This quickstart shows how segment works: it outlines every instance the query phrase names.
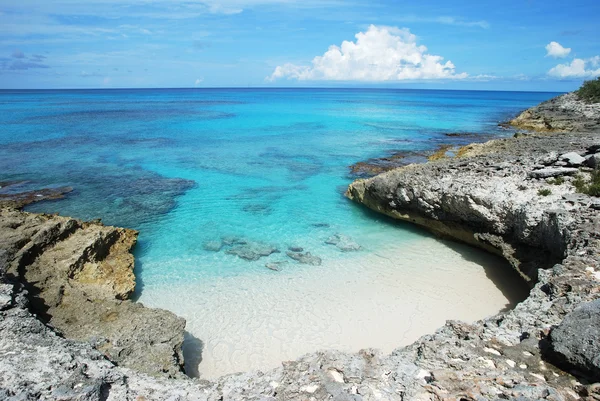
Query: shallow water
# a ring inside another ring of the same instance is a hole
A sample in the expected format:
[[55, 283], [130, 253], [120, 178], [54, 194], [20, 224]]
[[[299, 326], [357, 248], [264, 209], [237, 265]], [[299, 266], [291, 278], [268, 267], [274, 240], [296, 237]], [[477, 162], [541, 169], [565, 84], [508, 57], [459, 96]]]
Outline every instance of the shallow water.
[[[469, 248], [443, 243], [416, 229], [364, 211], [344, 198], [342, 193], [352, 178], [347, 166], [361, 160], [403, 150], [431, 150], [454, 139], [443, 134], [454, 132], [475, 132], [490, 135], [507, 135], [496, 123], [556, 94], [542, 93], [376, 90], [216, 90], [11, 91], [0, 91], [0, 180], [29, 180], [32, 187], [72, 185], [76, 190], [63, 200], [32, 205], [27, 210], [59, 213], [85, 219], [102, 218], [105, 223], [140, 229], [139, 245], [135, 249], [139, 299], [147, 305], [167, 308], [188, 319], [188, 368], [206, 377], [253, 368], [265, 369], [319, 347], [356, 350], [370, 345], [389, 351], [437, 327], [446, 319], [476, 320], [503, 308], [523, 295], [497, 279], [498, 263]], [[230, 254], [204, 250], [204, 244], [229, 236], [271, 246], [280, 251], [251, 262]], [[286, 255], [288, 246], [298, 246], [323, 260], [320, 266], [298, 264]], [[324, 241], [339, 233], [362, 248], [346, 253]], [[279, 272], [267, 269], [264, 264], [284, 260]]]

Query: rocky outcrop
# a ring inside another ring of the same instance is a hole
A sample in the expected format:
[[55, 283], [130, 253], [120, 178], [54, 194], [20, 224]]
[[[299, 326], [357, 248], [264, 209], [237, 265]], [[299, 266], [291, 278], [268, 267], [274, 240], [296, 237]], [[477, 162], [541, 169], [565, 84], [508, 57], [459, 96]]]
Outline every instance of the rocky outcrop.
[[[586, 213], [597, 202], [591, 197], [578, 198], [574, 203], [574, 188], [569, 183], [577, 169], [555, 166], [560, 162], [558, 153], [572, 150], [571, 140], [557, 135], [498, 140], [472, 146], [463, 153], [464, 157], [421, 165], [413, 165], [391, 171], [367, 180], [357, 180], [349, 186], [347, 196], [379, 212], [420, 225], [440, 234], [477, 246], [505, 257], [529, 282], [535, 283], [538, 268], [548, 268], [561, 261], [566, 255], [571, 226], [576, 213]], [[594, 135], [578, 137], [577, 151], [582, 153], [597, 140]], [[562, 176], [566, 182], [562, 185], [552, 185], [543, 178]], [[551, 194], [544, 196], [544, 190], [549, 190]]]
[[559, 365], [581, 370], [582, 372], [600, 381], [600, 299], [584, 304], [567, 314], [565, 318], [551, 333], [549, 340], [550, 344], [550, 348], [547, 356], [552, 360]]
[[135, 289], [134, 260], [130, 250], [136, 242], [137, 231], [105, 226], [99, 223], [88, 223], [65, 217], [26, 213], [11, 207], [0, 208], [0, 270], [9, 282], [24, 284], [31, 308], [41, 319], [67, 338], [90, 342], [111, 360], [123, 366], [131, 367], [150, 374], [174, 377], [182, 375], [183, 358], [181, 352], [185, 322], [168, 311], [147, 308], [128, 299]]
[[579, 100], [576, 93], [569, 93], [549, 100], [525, 111], [507, 124], [516, 128], [541, 132], [588, 132], [600, 130], [600, 103], [589, 104]]

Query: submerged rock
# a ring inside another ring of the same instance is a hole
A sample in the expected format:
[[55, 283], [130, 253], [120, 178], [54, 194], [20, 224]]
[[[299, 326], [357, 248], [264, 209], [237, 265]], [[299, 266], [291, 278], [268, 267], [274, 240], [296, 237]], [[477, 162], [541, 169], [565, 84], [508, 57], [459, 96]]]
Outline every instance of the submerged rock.
[[265, 264], [265, 267], [271, 270], [276, 271], [280, 271], [282, 266], [283, 266], [289, 263], [286, 261], [279, 261], [277, 262], [270, 262]]
[[269, 245], [263, 244], [256, 242], [246, 242], [246, 243], [234, 245], [229, 248], [225, 253], [238, 256], [240, 258], [250, 261], [254, 261], [258, 260], [262, 257], [268, 256], [274, 253], [278, 253], [280, 251], [278, 249]]
[[335, 245], [339, 249], [344, 252], [357, 251], [362, 247], [349, 237], [342, 234], [335, 234], [327, 239], [324, 243], [331, 245]]
[[295, 252], [287, 251], [287, 256], [296, 261], [303, 264], [307, 264], [316, 266], [321, 265], [322, 261], [322, 259], [317, 256], [313, 255], [309, 252], [301, 253], [300, 251], [299, 253]]
[[297, 246], [289, 246], [288, 249], [289, 251], [294, 252], [302, 252], [305, 250], [301, 247]]

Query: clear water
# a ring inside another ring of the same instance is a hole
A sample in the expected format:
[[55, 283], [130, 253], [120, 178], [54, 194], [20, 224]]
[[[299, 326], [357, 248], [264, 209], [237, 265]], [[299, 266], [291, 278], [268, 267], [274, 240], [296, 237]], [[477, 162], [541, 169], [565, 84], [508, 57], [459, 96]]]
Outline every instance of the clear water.
[[[472, 132], [490, 135], [508, 135], [496, 126], [521, 110], [557, 95], [547, 93], [397, 90], [313, 89], [208, 89], [190, 90], [0, 91], [0, 180], [26, 180], [31, 188], [69, 185], [76, 189], [63, 200], [30, 205], [27, 210], [59, 213], [85, 219], [101, 218], [105, 223], [140, 229], [139, 245], [135, 248], [139, 298], [147, 304], [169, 308], [187, 317], [191, 333], [204, 343], [206, 361], [212, 339], [206, 339], [201, 310], [218, 311], [214, 290], [235, 292], [249, 283], [264, 283], [277, 273], [293, 282], [300, 276], [307, 287], [311, 280], [326, 280], [311, 274], [327, 265], [339, 275], [364, 273], [368, 268], [354, 269], [360, 262], [386, 272], [396, 272], [398, 260], [375, 263], [369, 258], [377, 254], [402, 259], [402, 250], [413, 249], [411, 267], [437, 252], [457, 252], [463, 256], [473, 251], [451, 247], [410, 226], [393, 224], [380, 216], [369, 213], [342, 197], [350, 180], [348, 165], [399, 150], [431, 150], [454, 139], [443, 134], [453, 132]], [[282, 252], [250, 262], [229, 254], [204, 250], [203, 243], [232, 236], [273, 246]], [[288, 246], [300, 246], [323, 260], [323, 266], [299, 265], [285, 255]], [[358, 252], [343, 252], [324, 241], [336, 233], [346, 235], [362, 247]], [[288, 261], [279, 273], [264, 267], [270, 261]], [[259, 300], [251, 290], [239, 293], [252, 305]], [[212, 298], [197, 299], [198, 307], [189, 304], [199, 294], [212, 294]]]

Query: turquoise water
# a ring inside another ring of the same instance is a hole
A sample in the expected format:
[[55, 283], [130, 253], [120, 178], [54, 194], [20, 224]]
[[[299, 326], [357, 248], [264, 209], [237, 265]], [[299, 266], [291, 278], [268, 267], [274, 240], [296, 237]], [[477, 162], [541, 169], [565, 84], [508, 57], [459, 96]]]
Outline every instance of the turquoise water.
[[[348, 202], [341, 194], [352, 178], [347, 167], [355, 162], [401, 150], [430, 150], [452, 139], [442, 135], [449, 132], [473, 132], [497, 135], [506, 134], [495, 125], [525, 108], [556, 95], [548, 93], [397, 90], [219, 89], [205, 90], [0, 91], [0, 180], [31, 180], [31, 187], [69, 185], [76, 191], [63, 201], [33, 205], [28, 210], [60, 213], [85, 219], [102, 218], [103, 222], [142, 230], [137, 255], [144, 284], [163, 278], [187, 280], [197, 272], [227, 274], [238, 268], [247, 268], [247, 262], [227, 255], [204, 251], [201, 244], [228, 234], [281, 246], [298, 243], [321, 254], [331, 253], [331, 246], [323, 246], [320, 237], [340, 232], [358, 236], [382, 229], [382, 223]], [[198, 268], [145, 269], [146, 261], [170, 261], [181, 258], [197, 258]], [[313, 225], [329, 225], [330, 229]]]
[[[265, 262], [286, 262], [279, 273], [306, 272], [320, 267], [298, 264], [286, 256], [287, 247], [298, 246], [322, 259], [324, 265], [336, 261], [339, 275], [357, 258], [395, 248], [400, 256], [404, 249], [413, 249], [412, 258], [427, 254], [431, 249], [417, 250], [422, 238], [433, 241], [426, 233], [405, 225], [396, 225], [353, 204], [342, 196], [352, 178], [347, 166], [362, 160], [404, 150], [432, 151], [441, 144], [464, 139], [443, 135], [456, 132], [479, 133], [482, 137], [512, 134], [497, 127], [497, 123], [557, 94], [544, 93], [399, 90], [309, 89], [207, 89], [189, 90], [0, 91], [0, 180], [27, 180], [26, 188], [71, 185], [75, 190], [63, 200], [30, 205], [28, 211], [55, 212], [84, 219], [101, 218], [105, 223], [140, 229], [139, 245], [135, 249], [139, 296], [144, 302], [179, 312], [177, 304], [223, 279], [240, 277], [239, 286], [275, 272], [265, 268]], [[226, 252], [205, 250], [205, 243], [232, 236], [247, 242], [268, 245], [280, 251], [251, 262]], [[324, 241], [336, 234], [342, 234], [362, 249], [346, 253]], [[158, 295], [172, 288], [174, 300], [158, 302]], [[202, 337], [202, 324], [198, 323], [196, 336]]]

